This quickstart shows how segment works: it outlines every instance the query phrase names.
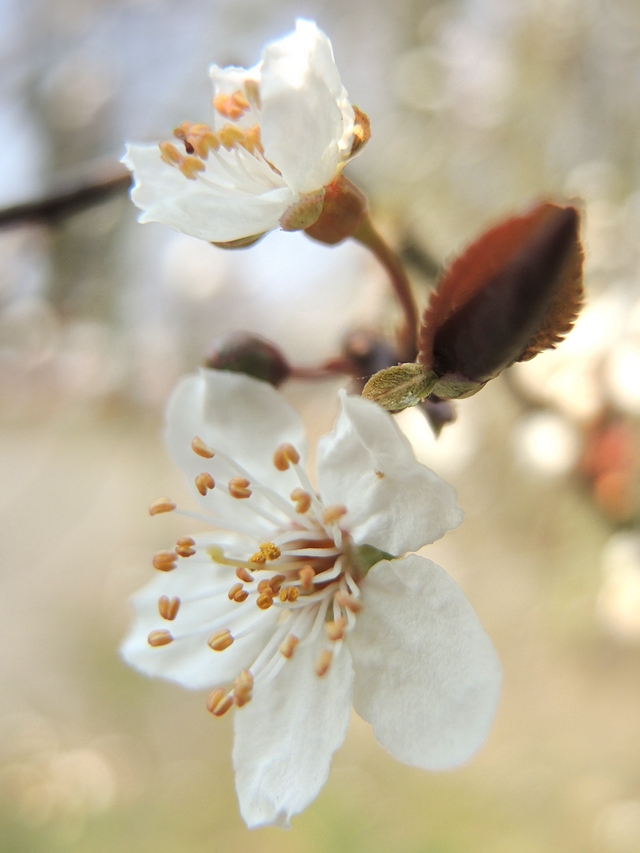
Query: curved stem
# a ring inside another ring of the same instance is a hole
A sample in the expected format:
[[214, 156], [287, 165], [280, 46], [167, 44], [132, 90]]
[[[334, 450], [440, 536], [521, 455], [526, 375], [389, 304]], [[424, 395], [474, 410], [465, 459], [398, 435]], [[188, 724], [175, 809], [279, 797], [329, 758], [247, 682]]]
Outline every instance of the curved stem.
[[414, 361], [417, 354], [418, 311], [409, 280], [405, 271], [397, 255], [387, 244], [373, 226], [369, 217], [365, 216], [352, 236], [368, 248], [386, 269], [389, 275], [394, 290], [404, 314], [405, 321], [404, 326], [398, 333], [399, 356], [402, 361]]

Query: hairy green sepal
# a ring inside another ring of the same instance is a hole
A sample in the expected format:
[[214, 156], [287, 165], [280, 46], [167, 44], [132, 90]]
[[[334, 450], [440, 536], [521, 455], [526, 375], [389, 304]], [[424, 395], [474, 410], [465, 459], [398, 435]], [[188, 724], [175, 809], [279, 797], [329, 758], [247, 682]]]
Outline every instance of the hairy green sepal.
[[425, 369], [422, 365], [414, 363], [405, 363], [384, 369], [373, 375], [366, 384], [362, 392], [363, 397], [373, 401], [388, 411], [397, 412], [418, 404], [430, 394], [438, 380], [438, 376], [434, 371]]

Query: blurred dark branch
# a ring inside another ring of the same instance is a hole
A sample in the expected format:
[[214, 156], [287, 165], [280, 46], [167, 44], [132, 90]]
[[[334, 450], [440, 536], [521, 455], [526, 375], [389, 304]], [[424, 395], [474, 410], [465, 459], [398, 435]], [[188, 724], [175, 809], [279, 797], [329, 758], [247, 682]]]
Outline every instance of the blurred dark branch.
[[66, 217], [103, 202], [112, 196], [125, 191], [131, 186], [132, 176], [126, 168], [117, 164], [113, 164], [66, 183], [42, 198], [0, 209], [0, 229], [35, 223], [46, 224], [55, 224]]

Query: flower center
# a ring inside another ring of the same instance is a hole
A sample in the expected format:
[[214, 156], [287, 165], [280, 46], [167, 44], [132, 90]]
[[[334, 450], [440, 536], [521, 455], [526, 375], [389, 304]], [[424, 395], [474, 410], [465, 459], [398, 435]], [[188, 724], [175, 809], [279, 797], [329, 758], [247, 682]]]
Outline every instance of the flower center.
[[[214, 653], [222, 653], [239, 639], [264, 628], [264, 611], [279, 610], [270, 639], [252, 664], [238, 675], [230, 688], [219, 687], [210, 694], [207, 704], [212, 714], [220, 717], [234, 704], [239, 707], [250, 701], [255, 680], [271, 680], [292, 657], [298, 647], [315, 642], [322, 632], [325, 640], [314, 667], [319, 678], [325, 675], [342, 646], [343, 638], [355, 626], [355, 615], [360, 609], [358, 582], [365, 572], [348, 533], [339, 525], [347, 511], [343, 505], [325, 506], [313, 489], [300, 463], [300, 455], [291, 444], [283, 444], [274, 451], [273, 464], [278, 471], [294, 470], [299, 485], [291, 491], [289, 500], [260, 482], [232, 458], [195, 437], [191, 445], [194, 453], [210, 463], [211, 470], [204, 471], [195, 478], [196, 487], [204, 498], [214, 489], [231, 502], [241, 502], [271, 529], [271, 538], [257, 537], [248, 526], [217, 519], [214, 513], [204, 515], [178, 510], [170, 499], [161, 498], [150, 507], [151, 515], [174, 510], [251, 538], [258, 544], [254, 550], [241, 554], [217, 544], [200, 546], [190, 536], [179, 540], [172, 551], [159, 551], [153, 558], [154, 568], [165, 572], [173, 570], [183, 561], [198, 554], [229, 570], [229, 580], [225, 586], [213, 588], [204, 598], [226, 596], [233, 605], [231, 611], [196, 631]], [[160, 647], [194, 635], [193, 630], [183, 634], [159, 628], [148, 635], [149, 645]], [[190, 601], [162, 596], [157, 607], [163, 620], [171, 622], [177, 618], [181, 605]], [[227, 480], [219, 475], [230, 470], [235, 474]]]

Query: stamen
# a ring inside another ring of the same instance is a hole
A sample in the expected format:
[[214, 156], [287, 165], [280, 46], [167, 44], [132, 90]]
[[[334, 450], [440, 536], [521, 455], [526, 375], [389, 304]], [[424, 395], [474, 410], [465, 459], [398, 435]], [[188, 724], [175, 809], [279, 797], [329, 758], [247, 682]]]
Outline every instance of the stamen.
[[271, 589], [269, 579], [264, 579], [258, 582], [257, 591], [261, 593]]
[[259, 551], [255, 553], [249, 558], [249, 562], [260, 564], [264, 564], [268, 561], [274, 561], [281, 557], [281, 551], [279, 547], [272, 542], [264, 542], [266, 543], [261, 543]]
[[277, 574], [268, 580], [268, 584], [274, 594], [277, 595], [280, 591], [282, 583], [287, 577], [283, 574]]
[[215, 486], [215, 482], [211, 474], [207, 472], [203, 472], [195, 478], [195, 483], [199, 492], [202, 496], [206, 496], [208, 490], [212, 490]]
[[241, 583], [235, 583], [230, 589], [228, 593], [228, 597], [230, 600], [234, 600], [235, 594], [243, 590], [243, 587]]
[[241, 707], [249, 701], [252, 697], [252, 692], [254, 681], [252, 674], [248, 671], [244, 669], [234, 681], [233, 691], [235, 702], [238, 707]]
[[263, 591], [257, 598], [256, 603], [259, 608], [263, 610], [269, 609], [273, 604], [273, 593], [269, 587]]
[[236, 575], [238, 578], [246, 583], [251, 583], [254, 579], [253, 575], [243, 566], [241, 566], [236, 569]]
[[299, 591], [297, 587], [293, 586], [289, 586], [287, 592], [288, 590], [287, 600], [290, 602], [294, 602], [298, 599], [299, 595]]
[[181, 603], [179, 598], [175, 597], [170, 599], [168, 596], [164, 595], [160, 597], [158, 604], [159, 613], [162, 618], [168, 621], [173, 621], [176, 617]]
[[258, 80], [248, 79], [244, 83], [244, 90], [248, 100], [252, 104], [257, 108], [260, 109], [261, 105]]
[[323, 521], [325, 525], [327, 525], [335, 523], [347, 513], [346, 507], [342, 505], [333, 505], [326, 508], [323, 514]]
[[315, 671], [318, 676], [321, 677], [325, 675], [329, 668], [332, 660], [332, 650], [323, 650], [318, 657], [315, 667]]
[[152, 557], [152, 564], [157, 570], [165, 572], [171, 571], [176, 568], [177, 562], [177, 556], [175, 551], [159, 551]]
[[307, 512], [311, 505], [311, 495], [307, 492], [300, 488], [295, 488], [291, 493], [290, 497], [296, 505], [296, 512], [302, 514]]
[[[173, 135], [185, 143], [185, 147], [187, 144], [187, 138], [193, 126], [193, 122], [185, 121], [180, 125], [173, 130]], [[187, 153], [192, 153], [192, 152], [187, 149]]]
[[346, 621], [341, 616], [334, 622], [329, 622], [325, 623], [325, 628], [329, 641], [335, 642], [343, 639], [346, 625]]
[[204, 163], [197, 157], [189, 155], [184, 157], [178, 168], [184, 176], [190, 180], [196, 180], [196, 173], [199, 172], [205, 171], [206, 168]]
[[219, 717], [226, 713], [233, 705], [233, 698], [226, 693], [222, 688], [218, 688], [210, 693], [206, 703], [208, 711], [217, 717]]
[[242, 589], [235, 594], [233, 598], [237, 603], [241, 603], [247, 599], [249, 595], [248, 591]]
[[196, 135], [190, 137], [189, 140], [194, 148], [194, 152], [202, 159], [207, 159], [210, 150], [218, 151], [221, 142], [212, 130], [208, 129]]
[[219, 114], [234, 121], [242, 117], [245, 111], [250, 107], [249, 103], [240, 91], [230, 95], [220, 93], [213, 98], [213, 107]]
[[175, 551], [177, 555], [181, 557], [186, 558], [190, 557], [196, 554], [196, 549], [189, 547], [184, 547], [176, 546]]
[[298, 637], [292, 634], [289, 634], [283, 643], [280, 645], [279, 650], [282, 655], [287, 659], [291, 659], [293, 655], [295, 649], [299, 641]]
[[215, 651], [223, 651], [234, 643], [234, 638], [228, 629], [215, 632], [208, 638], [208, 644], [211, 649]]
[[171, 643], [174, 639], [171, 633], [168, 630], [163, 629], [151, 631], [148, 637], [148, 642], [151, 647], [159, 647]]
[[299, 463], [300, 456], [296, 449], [291, 444], [285, 443], [278, 447], [274, 454], [273, 462], [278, 471], [286, 471], [289, 467], [290, 463], [296, 464]]
[[198, 455], [204, 458], [213, 458], [215, 455], [214, 451], [199, 438], [199, 437], [195, 436], [191, 444], [192, 450]]
[[245, 140], [245, 134], [241, 129], [233, 125], [228, 124], [219, 130], [218, 136], [221, 143], [225, 149], [229, 151], [235, 147], [239, 143], [243, 143]]
[[162, 160], [169, 165], [174, 166], [178, 166], [183, 158], [177, 148], [171, 142], [160, 142], [158, 146], [159, 148]]
[[161, 513], [170, 512], [176, 509], [176, 504], [169, 498], [164, 497], [156, 500], [149, 506], [149, 514], [153, 516]]
[[354, 599], [351, 595], [347, 595], [341, 592], [338, 592], [335, 597], [338, 605], [348, 610], [352, 613], [358, 613], [362, 608], [362, 604], [358, 601]]
[[305, 565], [299, 572], [299, 577], [303, 590], [307, 592], [311, 591], [314, 587], [313, 580], [315, 576], [315, 573], [313, 569], [310, 565]]
[[195, 540], [191, 537], [182, 537], [176, 541], [176, 546], [183, 548], [192, 548], [195, 544]]
[[250, 497], [252, 493], [248, 487], [250, 482], [246, 479], [241, 477], [231, 478], [228, 486], [230, 495], [237, 499], [245, 499]]
[[257, 150], [262, 155], [264, 151], [261, 141], [261, 133], [259, 125], [255, 125], [245, 132], [245, 141], [240, 143], [250, 154], [254, 154]]

